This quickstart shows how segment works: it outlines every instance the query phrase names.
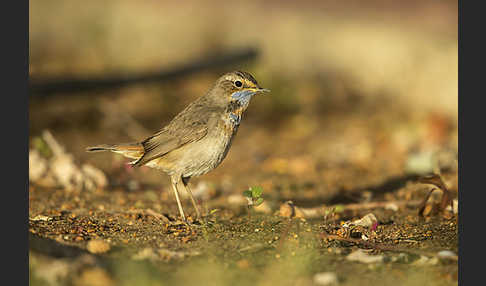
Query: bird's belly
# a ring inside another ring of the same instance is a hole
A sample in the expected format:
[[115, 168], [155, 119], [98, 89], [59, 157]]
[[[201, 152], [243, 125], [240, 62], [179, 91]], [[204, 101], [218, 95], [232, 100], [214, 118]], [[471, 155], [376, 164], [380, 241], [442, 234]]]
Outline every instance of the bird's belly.
[[237, 130], [237, 126], [231, 130], [220, 128], [211, 132], [201, 140], [187, 144], [178, 149], [174, 150], [163, 156], [148, 163], [147, 166], [151, 163], [157, 168], [162, 170], [170, 175], [177, 174], [186, 177], [193, 177], [205, 174], [217, 167], [221, 163], [228, 153], [233, 138]]

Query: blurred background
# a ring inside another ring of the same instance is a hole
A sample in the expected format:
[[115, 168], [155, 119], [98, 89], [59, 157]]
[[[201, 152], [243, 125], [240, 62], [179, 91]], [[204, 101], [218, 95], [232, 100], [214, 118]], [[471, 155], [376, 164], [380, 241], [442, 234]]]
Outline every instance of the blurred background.
[[[215, 188], [228, 192], [240, 190], [257, 182], [275, 190], [276, 176], [281, 184], [308, 184], [313, 194], [324, 196], [338, 190], [376, 184], [391, 176], [430, 172], [433, 168], [432, 153], [442, 150], [457, 150], [458, 45], [457, 38], [457, 1], [318, 1], [251, 1], [229, 4], [225, 1], [185, 1], [176, 3], [172, 1], [30, 1], [30, 57], [29, 72], [31, 84], [62, 81], [67, 78], [92, 79], [130, 76], [175, 69], [209, 57], [217, 57], [250, 48], [252, 56], [164, 81], [153, 81], [99, 89], [32, 92], [29, 102], [30, 130], [31, 140], [47, 128], [80, 162], [88, 162], [109, 173], [121, 169], [120, 176], [108, 177], [112, 184], [123, 183], [124, 160], [112, 154], [86, 154], [83, 149], [90, 145], [140, 140], [158, 130], [189, 103], [206, 92], [218, 76], [230, 70], [239, 69], [251, 72], [262, 86], [272, 90], [271, 95], [254, 98], [246, 113], [229, 155], [218, 169], [202, 178]], [[168, 180], [156, 171], [141, 168], [129, 171], [129, 180], [168, 187]], [[291, 191], [283, 197], [293, 197]]]

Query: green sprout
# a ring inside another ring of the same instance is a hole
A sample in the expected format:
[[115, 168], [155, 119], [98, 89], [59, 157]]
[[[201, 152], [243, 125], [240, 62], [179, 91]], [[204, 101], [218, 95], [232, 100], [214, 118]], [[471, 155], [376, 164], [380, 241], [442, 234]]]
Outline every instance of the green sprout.
[[52, 153], [49, 147], [45, 141], [40, 137], [37, 136], [32, 139], [32, 144], [34, 149], [38, 150], [39, 152], [42, 156], [47, 158], [51, 156], [52, 154]]
[[255, 187], [251, 187], [243, 192], [243, 196], [247, 199], [248, 203], [248, 214], [250, 220], [251, 218], [251, 208], [254, 207], [258, 206], [262, 204], [264, 200], [262, 196], [263, 190], [263, 188], [259, 186]]

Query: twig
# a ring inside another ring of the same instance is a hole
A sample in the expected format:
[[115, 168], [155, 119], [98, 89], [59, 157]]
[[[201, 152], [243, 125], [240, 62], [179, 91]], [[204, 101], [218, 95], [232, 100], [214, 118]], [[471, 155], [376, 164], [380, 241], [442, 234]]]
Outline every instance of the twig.
[[65, 151], [63, 147], [57, 142], [53, 136], [50, 131], [46, 130], [45, 129], [42, 133], [42, 137], [51, 150], [55, 156], [60, 156], [65, 155]]
[[[433, 175], [419, 178], [418, 181], [420, 183], [433, 185], [439, 189], [443, 192], [443, 195], [441, 200], [440, 207], [441, 210], [445, 210], [449, 203], [453, 211], [453, 205], [452, 194], [446, 186], [442, 179], [440, 175], [435, 174]], [[423, 201], [422, 202], [419, 209], [419, 215], [422, 216], [425, 209], [425, 205], [431, 194], [435, 189], [434, 187], [427, 195]]]
[[391, 205], [411, 207], [416, 207], [420, 205], [421, 201], [418, 200], [414, 201], [389, 201], [379, 202], [359, 203], [343, 205], [323, 206], [311, 208], [307, 208], [299, 207], [291, 205], [293, 215], [297, 215], [297, 217], [312, 218], [316, 218], [320, 217], [325, 216], [327, 210], [332, 210], [338, 206], [344, 211], [356, 211], [370, 209], [381, 208], [385, 208]]
[[360, 239], [340, 237], [341, 236], [322, 233], [320, 235], [321, 239], [326, 239], [342, 241], [352, 243], [377, 250], [383, 251], [404, 252], [420, 255], [424, 255], [425, 254], [430, 256], [434, 256], [437, 254], [430, 252], [425, 252], [421, 250], [419, 251], [408, 248], [397, 247], [397, 246], [386, 244], [375, 243], [364, 241]]
[[152, 216], [167, 223], [171, 222], [170, 221], [165, 215], [158, 213], [153, 210], [149, 208], [150, 209], [146, 209], [142, 210], [143, 209], [129, 210], [124, 213], [133, 214], [147, 215]]
[[151, 82], [161, 82], [190, 75], [200, 71], [214, 69], [235, 64], [244, 61], [254, 60], [258, 55], [257, 49], [253, 48], [247, 48], [214, 55], [211, 55], [201, 59], [194, 60], [188, 63], [172, 69], [140, 74], [126, 75], [117, 75], [105, 77], [79, 78], [63, 78], [45, 79], [31, 78], [29, 81], [29, 87], [31, 95], [44, 96], [54, 93], [61, 92], [77, 92], [81, 91], [106, 89], [136, 84]]

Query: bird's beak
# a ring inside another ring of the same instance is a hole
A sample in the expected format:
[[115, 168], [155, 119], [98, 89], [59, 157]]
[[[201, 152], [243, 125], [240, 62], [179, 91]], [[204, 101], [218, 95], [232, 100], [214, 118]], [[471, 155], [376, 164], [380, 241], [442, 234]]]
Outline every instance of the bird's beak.
[[269, 89], [261, 88], [259, 87], [254, 90], [256, 93], [269, 93], [270, 91]]

